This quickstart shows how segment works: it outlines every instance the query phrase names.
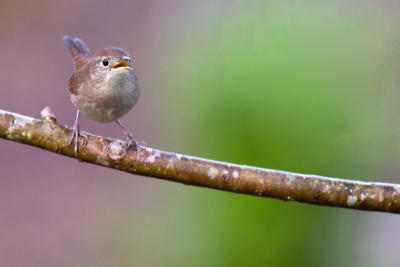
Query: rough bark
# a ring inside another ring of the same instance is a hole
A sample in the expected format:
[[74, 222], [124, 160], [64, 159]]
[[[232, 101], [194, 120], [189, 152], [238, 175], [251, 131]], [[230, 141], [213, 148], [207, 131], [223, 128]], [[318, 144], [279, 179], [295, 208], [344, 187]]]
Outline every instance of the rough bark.
[[[148, 147], [141, 147], [139, 159], [135, 148], [126, 149], [126, 142], [120, 140], [98, 136], [84, 132], [85, 137], [81, 136], [79, 140], [78, 160], [116, 169], [135, 174], [158, 178], [193, 185], [252, 195], [279, 199], [287, 201], [291, 200], [318, 205], [322, 205], [364, 210], [400, 213], [400, 185], [394, 184], [356, 181], [280, 171], [221, 162], [163, 151]], [[6, 111], [0, 110], [0, 137], [6, 139], [44, 149], [71, 157], [75, 157], [73, 145], [67, 145], [73, 130], [56, 122], [56, 118], [47, 106], [41, 113], [42, 119], [40, 120]]]

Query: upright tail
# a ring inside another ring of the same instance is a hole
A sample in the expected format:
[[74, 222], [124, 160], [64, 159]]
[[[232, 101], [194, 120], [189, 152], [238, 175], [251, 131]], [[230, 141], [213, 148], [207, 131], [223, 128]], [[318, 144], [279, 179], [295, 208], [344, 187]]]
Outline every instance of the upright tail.
[[87, 47], [83, 41], [76, 37], [72, 38], [67, 35], [65, 35], [63, 39], [69, 49], [75, 64], [75, 68], [78, 69], [82, 68], [82, 67], [88, 63], [91, 57], [91, 54], [88, 47]]

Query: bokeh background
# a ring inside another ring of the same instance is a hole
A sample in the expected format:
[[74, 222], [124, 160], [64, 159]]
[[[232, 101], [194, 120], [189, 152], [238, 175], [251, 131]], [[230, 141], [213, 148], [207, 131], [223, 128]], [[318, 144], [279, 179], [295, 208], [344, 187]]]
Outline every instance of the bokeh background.
[[[398, 1], [212, 1], [154, 0], [148, 1], [0, 0], [0, 108], [36, 117], [44, 106], [51, 106], [60, 123], [72, 125], [75, 113], [66, 88], [67, 80], [73, 68], [71, 58], [62, 40], [64, 34], [81, 37], [94, 52], [108, 46], [120, 46], [132, 54], [143, 93], [136, 107], [122, 119], [139, 139], [156, 148], [242, 164], [329, 176], [400, 183], [400, 22]], [[322, 207], [240, 195], [135, 176], [91, 165], [24, 145], [0, 139], [0, 266], [399, 266], [400, 216]], [[98, 134], [123, 138], [117, 125], [93, 122], [82, 116], [81, 129]]]

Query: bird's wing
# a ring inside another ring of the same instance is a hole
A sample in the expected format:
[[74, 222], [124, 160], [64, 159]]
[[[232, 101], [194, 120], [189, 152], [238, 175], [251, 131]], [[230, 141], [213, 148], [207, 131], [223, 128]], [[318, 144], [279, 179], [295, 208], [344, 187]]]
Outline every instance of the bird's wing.
[[78, 70], [85, 66], [90, 60], [91, 58], [91, 54], [88, 48], [83, 41], [76, 37], [72, 38], [66, 35], [63, 39], [69, 49], [74, 61], [75, 65], [75, 69]]
[[68, 88], [71, 94], [75, 94], [78, 92], [79, 86], [80, 88], [84, 81], [84, 80], [82, 71], [77, 71], [73, 73], [72, 74], [69, 79], [68, 86]]

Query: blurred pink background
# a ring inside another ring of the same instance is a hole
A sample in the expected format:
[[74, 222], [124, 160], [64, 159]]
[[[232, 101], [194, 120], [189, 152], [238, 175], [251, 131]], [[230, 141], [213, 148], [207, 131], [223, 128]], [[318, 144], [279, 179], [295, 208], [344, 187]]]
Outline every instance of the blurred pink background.
[[[66, 84], [73, 67], [71, 58], [62, 40], [63, 35], [78, 36], [84, 40], [93, 53], [109, 46], [122, 47], [132, 55], [142, 90], [142, 95], [137, 105], [123, 120], [139, 139], [152, 146], [168, 149], [168, 138], [162, 131], [162, 121], [168, 119], [163, 102], [158, 96], [163, 84], [160, 74], [168, 65], [168, 50], [160, 51], [159, 43], [173, 44], [177, 30], [168, 30], [179, 25], [179, 21], [193, 11], [189, 7], [185, 13], [182, 8], [179, 15], [173, 9], [179, 3], [159, 1], [2, 1], [0, 11], [1, 54], [0, 79], [2, 86], [0, 94], [0, 108], [36, 117], [45, 106], [51, 106], [59, 122], [68, 125], [73, 125], [75, 110], [70, 102]], [[126, 223], [132, 227], [139, 221], [146, 219], [155, 202], [163, 202], [169, 195], [164, 182], [146, 179], [86, 164], [37, 149], [0, 140], [0, 159], [2, 172], [0, 182], [0, 266], [116, 266], [116, 258], [124, 257], [129, 248], [112, 241], [101, 229], [103, 222], [113, 218], [117, 219], [125, 213], [137, 214], [141, 219]], [[81, 128], [87, 131], [109, 136], [123, 138], [122, 132], [114, 124], [100, 124], [82, 117]]]

